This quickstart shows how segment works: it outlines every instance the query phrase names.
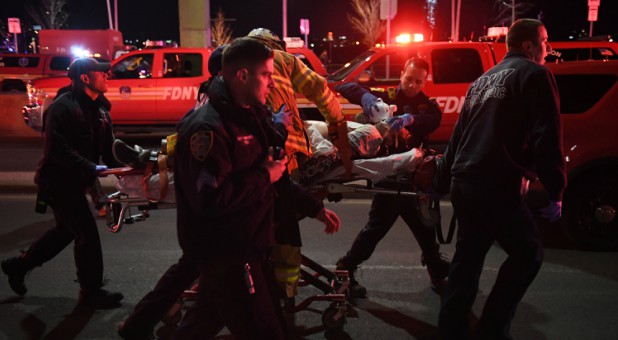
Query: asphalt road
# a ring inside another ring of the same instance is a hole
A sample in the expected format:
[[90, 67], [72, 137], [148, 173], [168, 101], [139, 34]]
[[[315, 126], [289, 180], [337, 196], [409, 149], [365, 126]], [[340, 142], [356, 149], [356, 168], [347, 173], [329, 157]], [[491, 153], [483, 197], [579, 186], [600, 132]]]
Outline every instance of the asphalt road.
[[[20, 299], [10, 290], [5, 276], [0, 273], [0, 339], [114, 339], [116, 327], [130, 312], [136, 303], [153, 285], [166, 268], [176, 261], [180, 253], [175, 236], [175, 209], [153, 211], [146, 221], [126, 226], [119, 234], [107, 232], [103, 218], [98, 220], [103, 247], [106, 275], [110, 280], [109, 289], [121, 291], [126, 296], [120, 308], [93, 312], [76, 309], [78, 286], [74, 281], [75, 270], [70, 246], [42, 267], [35, 269], [27, 279], [28, 294]], [[617, 252], [585, 252], [574, 249], [556, 230], [544, 229], [543, 236], [546, 249], [544, 265], [519, 306], [511, 328], [515, 339], [618, 339], [618, 279]], [[373, 257], [362, 266], [357, 278], [368, 288], [368, 298], [354, 301], [352, 312], [342, 332], [326, 331], [321, 322], [321, 313], [329, 304], [319, 301], [294, 316], [295, 333], [303, 339], [435, 339], [440, 297], [431, 291], [427, 273], [420, 263], [420, 251], [413, 237], [403, 222], [399, 220], [379, 245]], [[54, 223], [51, 213], [41, 215], [33, 213], [34, 195], [27, 191], [12, 190], [17, 183], [4, 181], [0, 187], [0, 258], [17, 255], [20, 249], [25, 248]], [[302, 221], [303, 253], [329, 269], [334, 269], [334, 262], [345, 252], [364, 223], [369, 207], [369, 200], [356, 199], [326, 204], [338, 214], [344, 224], [337, 235], [325, 235], [320, 225], [311, 220]], [[40, 143], [4, 143], [0, 144], [0, 180], [8, 174], [22, 173], [25, 179], [31, 174], [23, 174], [40, 156]], [[493, 246], [487, 256], [472, 320], [478, 318], [505, 255], [498, 246]], [[301, 288], [298, 301], [319, 293], [317, 289], [309, 286]], [[164, 339], [168, 339], [173, 327], [160, 325], [157, 332]], [[451, 206], [446, 202], [442, 207], [444, 227], [450, 216]], [[441, 247], [444, 254], [453, 255], [453, 244]]]

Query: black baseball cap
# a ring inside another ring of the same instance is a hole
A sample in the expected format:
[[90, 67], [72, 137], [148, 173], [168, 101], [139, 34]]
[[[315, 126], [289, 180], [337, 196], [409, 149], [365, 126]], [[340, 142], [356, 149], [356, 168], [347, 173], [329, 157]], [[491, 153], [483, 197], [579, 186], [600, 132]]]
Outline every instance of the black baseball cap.
[[104, 72], [109, 72], [111, 65], [107, 62], [100, 62], [93, 58], [78, 58], [71, 63], [68, 70], [68, 76], [73, 80], [77, 80], [81, 74], [97, 71]]
[[228, 45], [227, 43], [216, 48], [211, 54], [208, 60], [208, 70], [210, 74], [211, 77], [217, 76], [220, 71], [221, 71], [222, 67], [222, 57], [223, 51]]

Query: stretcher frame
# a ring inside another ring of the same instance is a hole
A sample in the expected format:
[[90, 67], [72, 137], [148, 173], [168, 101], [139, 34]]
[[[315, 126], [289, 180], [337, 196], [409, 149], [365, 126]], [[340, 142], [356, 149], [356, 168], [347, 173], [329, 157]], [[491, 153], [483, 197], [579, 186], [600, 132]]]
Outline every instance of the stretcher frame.
[[[346, 322], [347, 317], [353, 315], [351, 306], [348, 302], [349, 274], [347, 270], [339, 270], [331, 271], [306, 256], [301, 254], [301, 262], [299, 287], [310, 285], [318, 289], [323, 293], [310, 296], [292, 306], [287, 306], [286, 312], [293, 313], [305, 310], [315, 302], [330, 302], [329, 306], [322, 312], [322, 325], [328, 329], [343, 329]], [[130, 197], [126, 194], [119, 191], [106, 196], [106, 226], [111, 233], [119, 233], [125, 224], [130, 224], [146, 220], [150, 215], [150, 210], [169, 209], [175, 209], [177, 204], [161, 201], [155, 201], [142, 197]], [[381, 188], [375, 187], [370, 179], [364, 178], [351, 178], [346, 180], [334, 179], [329, 179], [314, 185], [309, 189], [313, 192], [325, 193], [329, 200], [334, 201], [340, 200], [344, 194], [358, 193], [367, 195], [380, 194], [386, 194], [419, 197], [428, 195], [410, 191]], [[177, 324], [181, 318], [183, 302], [194, 300], [197, 293], [197, 288], [194, 284], [190, 289], [186, 290], [179, 301], [173, 305], [162, 320], [166, 324], [170, 325]], [[102, 172], [99, 176], [115, 175], [119, 178], [126, 175], [140, 174], [140, 170], [129, 168], [116, 168]], [[140, 212], [136, 214], [131, 213], [132, 208], [136, 208]]]

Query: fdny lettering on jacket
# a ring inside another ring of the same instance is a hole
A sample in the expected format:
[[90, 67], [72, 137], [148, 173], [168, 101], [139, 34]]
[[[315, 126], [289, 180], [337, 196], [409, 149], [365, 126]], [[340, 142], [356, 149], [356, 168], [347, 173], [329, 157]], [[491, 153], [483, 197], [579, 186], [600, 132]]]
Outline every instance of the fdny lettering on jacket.
[[471, 109], [473, 106], [484, 103], [488, 98], [504, 98], [507, 89], [504, 87], [505, 81], [510, 75], [514, 73], [515, 69], [506, 69], [489, 76], [483, 76], [471, 84], [469, 93], [465, 103], [467, 109]]

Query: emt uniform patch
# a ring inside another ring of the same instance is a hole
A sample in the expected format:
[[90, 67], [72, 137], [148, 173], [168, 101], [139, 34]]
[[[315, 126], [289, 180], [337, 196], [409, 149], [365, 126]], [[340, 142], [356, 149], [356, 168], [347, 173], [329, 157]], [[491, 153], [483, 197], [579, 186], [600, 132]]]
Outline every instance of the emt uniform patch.
[[213, 143], [213, 131], [198, 131], [191, 135], [190, 142], [190, 146], [192, 155], [199, 161], [204, 161], [209, 153], [212, 147]]

